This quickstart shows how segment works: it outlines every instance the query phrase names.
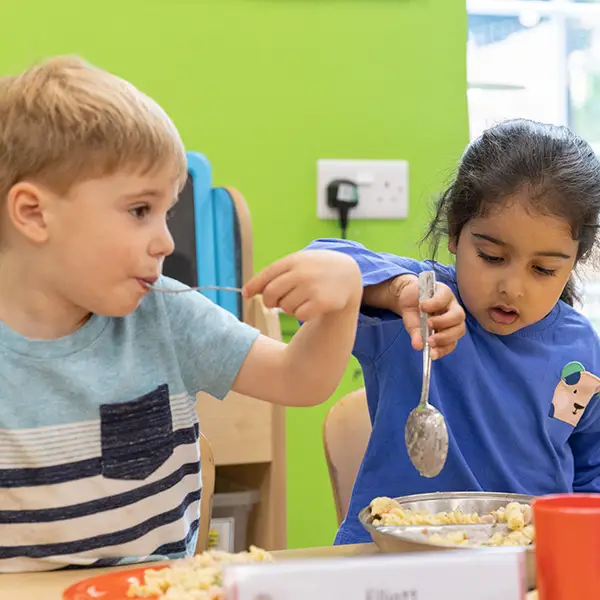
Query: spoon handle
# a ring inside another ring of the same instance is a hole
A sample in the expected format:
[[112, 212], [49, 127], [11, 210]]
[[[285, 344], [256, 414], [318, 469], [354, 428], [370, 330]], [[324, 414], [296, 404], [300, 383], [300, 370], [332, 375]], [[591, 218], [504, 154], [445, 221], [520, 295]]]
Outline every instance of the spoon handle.
[[171, 294], [177, 294], [184, 293], [192, 291], [211, 290], [215, 290], [239, 293], [243, 292], [241, 288], [225, 286], [209, 285], [203, 285], [182, 289], [171, 289], [152, 286], [150, 291]]
[[[429, 343], [429, 339], [431, 331], [428, 325], [428, 321], [429, 315], [421, 310], [420, 315], [420, 321], [421, 333], [424, 345], [423, 354], [423, 379], [420, 405], [426, 405], [428, 401], [430, 384], [431, 362], [431, 349]], [[424, 271], [419, 274], [419, 302], [420, 304], [434, 295], [436, 283], [435, 271]]]

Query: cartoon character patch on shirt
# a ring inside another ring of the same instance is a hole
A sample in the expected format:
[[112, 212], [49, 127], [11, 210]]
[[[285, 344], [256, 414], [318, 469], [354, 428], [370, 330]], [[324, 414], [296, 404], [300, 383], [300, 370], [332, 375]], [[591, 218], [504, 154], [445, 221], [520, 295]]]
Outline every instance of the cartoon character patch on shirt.
[[583, 365], [578, 362], [570, 362], [563, 368], [560, 381], [555, 389], [550, 410], [549, 416], [558, 419], [575, 427], [578, 423], [586, 408], [593, 396], [600, 392], [600, 378], [586, 371]]

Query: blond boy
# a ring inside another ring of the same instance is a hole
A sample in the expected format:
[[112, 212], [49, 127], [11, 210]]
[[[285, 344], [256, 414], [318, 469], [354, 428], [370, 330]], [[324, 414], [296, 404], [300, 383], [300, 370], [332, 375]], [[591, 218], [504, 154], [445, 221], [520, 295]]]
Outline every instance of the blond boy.
[[263, 336], [195, 292], [169, 296], [150, 291], [150, 283], [174, 289], [183, 285], [160, 275], [163, 259], [174, 250], [166, 219], [187, 175], [184, 149], [175, 126], [159, 106], [127, 82], [74, 58], [54, 58], [0, 83], [0, 571], [48, 570], [71, 565], [112, 564], [181, 556], [193, 551], [199, 519], [200, 487], [197, 422], [193, 399], [200, 390], [222, 399], [230, 389], [277, 404], [300, 406], [324, 402], [338, 384], [351, 352], [362, 290], [360, 274], [353, 260], [334, 252], [303, 252], [283, 258], [259, 273], [244, 289], [247, 296], [262, 293], [267, 306], [278, 306], [306, 323], [288, 346]]

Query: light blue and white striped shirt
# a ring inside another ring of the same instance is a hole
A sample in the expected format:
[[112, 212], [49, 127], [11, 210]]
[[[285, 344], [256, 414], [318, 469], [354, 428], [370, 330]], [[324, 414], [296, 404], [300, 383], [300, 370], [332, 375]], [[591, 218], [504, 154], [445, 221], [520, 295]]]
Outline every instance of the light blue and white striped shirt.
[[[100, 566], [193, 554], [197, 536], [201, 490], [198, 438], [199, 428], [195, 410], [195, 394], [201, 390], [221, 399], [226, 395], [258, 332], [195, 292], [177, 295], [148, 294], [134, 313], [122, 319], [94, 315], [81, 329], [69, 336], [48, 342], [26, 339], [0, 323], [0, 572], [56, 569], [71, 565]], [[164, 278], [164, 287], [181, 287], [180, 283]]]

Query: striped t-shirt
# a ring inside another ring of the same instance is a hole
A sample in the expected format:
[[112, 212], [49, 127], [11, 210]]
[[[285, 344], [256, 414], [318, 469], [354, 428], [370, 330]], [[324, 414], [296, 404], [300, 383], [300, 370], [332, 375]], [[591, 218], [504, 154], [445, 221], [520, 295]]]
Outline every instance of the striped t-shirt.
[[[201, 486], [197, 420], [194, 398], [200, 390], [221, 399], [226, 395], [258, 332], [195, 292], [176, 295], [149, 294], [134, 313], [124, 318], [92, 317], [79, 331], [58, 340], [36, 341], [24, 338], [0, 323], [0, 572], [56, 569], [72, 565], [97, 566], [183, 556], [194, 552], [199, 521]], [[164, 287], [181, 287], [179, 283], [165, 278]]]

